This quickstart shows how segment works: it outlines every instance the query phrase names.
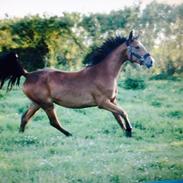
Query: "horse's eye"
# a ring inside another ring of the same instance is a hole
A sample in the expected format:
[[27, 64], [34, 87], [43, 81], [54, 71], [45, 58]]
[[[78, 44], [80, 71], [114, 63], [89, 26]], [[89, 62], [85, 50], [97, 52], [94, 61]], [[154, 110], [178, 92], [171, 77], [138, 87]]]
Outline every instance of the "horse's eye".
[[140, 47], [138, 46], [134, 47], [137, 49], [140, 49]]

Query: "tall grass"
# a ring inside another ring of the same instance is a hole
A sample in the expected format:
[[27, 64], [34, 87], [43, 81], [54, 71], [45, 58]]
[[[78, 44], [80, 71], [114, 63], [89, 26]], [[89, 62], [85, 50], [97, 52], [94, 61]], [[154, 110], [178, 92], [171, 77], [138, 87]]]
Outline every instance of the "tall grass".
[[29, 104], [29, 100], [24, 96], [20, 89], [16, 88], [10, 93], [5, 94], [5, 91], [0, 91], [0, 183], [88, 183], [131, 183], [170, 179], [183, 179], [183, 109], [182, 105], [183, 83], [183, 79], [175, 81], [171, 80], [156, 80], [146, 81], [146, 88], [138, 90], [125, 89], [123, 79], [119, 84], [119, 93], [118, 97], [119, 103], [128, 113], [134, 129], [133, 138], [126, 138], [124, 134], [113, 117], [111, 113], [97, 108], [82, 109], [68, 109], [61, 107], [56, 107], [59, 118], [65, 128], [72, 132], [73, 136], [68, 138], [50, 126], [46, 115], [43, 111], [39, 111], [28, 125], [24, 134], [19, 134], [18, 129], [21, 115], [26, 109]]

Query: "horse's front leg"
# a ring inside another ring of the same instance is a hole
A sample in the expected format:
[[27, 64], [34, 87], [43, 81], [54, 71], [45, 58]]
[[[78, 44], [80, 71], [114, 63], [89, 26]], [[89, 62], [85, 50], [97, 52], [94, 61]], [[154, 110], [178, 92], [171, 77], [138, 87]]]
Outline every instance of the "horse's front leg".
[[121, 116], [117, 113], [112, 112], [113, 115], [120, 126], [123, 130], [126, 130], [126, 128], [125, 124], [124, 124]]
[[[113, 115], [120, 126], [123, 130], [126, 130], [126, 127], [124, 123], [123, 124], [123, 120], [120, 114], [112, 112]], [[112, 103], [116, 105], [117, 105], [117, 103], [116, 98], [115, 98], [111, 100]]]
[[120, 121], [120, 117], [117, 115], [119, 115], [124, 119], [126, 128], [126, 135], [130, 137], [131, 137], [132, 133], [132, 127], [128, 117], [128, 115], [125, 111], [125, 110], [120, 107], [112, 102], [108, 99], [106, 99], [101, 102], [100, 100], [100, 104], [99, 107], [107, 110], [111, 112], [116, 116], [114, 117], [118, 120], [117, 121], [121, 123]]

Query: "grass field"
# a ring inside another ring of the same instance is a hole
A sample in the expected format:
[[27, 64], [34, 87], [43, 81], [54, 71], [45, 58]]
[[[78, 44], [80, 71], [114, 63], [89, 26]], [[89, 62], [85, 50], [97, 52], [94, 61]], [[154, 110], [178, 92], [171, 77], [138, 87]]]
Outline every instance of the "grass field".
[[29, 124], [24, 134], [19, 134], [18, 131], [21, 115], [29, 104], [29, 100], [25, 97], [18, 87], [11, 92], [6, 94], [4, 90], [0, 91], [0, 183], [105, 183], [131, 183], [171, 179], [183, 179], [183, 79], [176, 80], [155, 80], [147, 81], [147, 87], [142, 90], [128, 90], [123, 88], [123, 80], [119, 84], [119, 93], [118, 97], [120, 105], [125, 108], [128, 113], [134, 129], [133, 138], [127, 138], [122, 131], [113, 117], [109, 112], [95, 108], [83, 109], [68, 109], [61, 107], [57, 107], [58, 116], [62, 121], [63, 126], [71, 132], [73, 136], [68, 138], [50, 126], [47, 117], [43, 111], [39, 111], [33, 118]]

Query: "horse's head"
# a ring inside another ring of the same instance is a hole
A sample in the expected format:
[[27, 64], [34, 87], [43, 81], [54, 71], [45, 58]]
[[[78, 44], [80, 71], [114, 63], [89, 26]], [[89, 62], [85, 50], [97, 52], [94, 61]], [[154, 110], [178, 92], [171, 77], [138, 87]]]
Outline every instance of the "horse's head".
[[127, 56], [129, 61], [140, 64], [140, 65], [144, 65], [148, 68], [149, 68], [153, 66], [154, 60], [150, 54], [151, 53], [148, 53], [146, 49], [143, 45], [138, 39], [138, 36], [134, 37], [133, 35], [133, 31], [131, 31], [128, 38], [126, 42], [127, 48]]

